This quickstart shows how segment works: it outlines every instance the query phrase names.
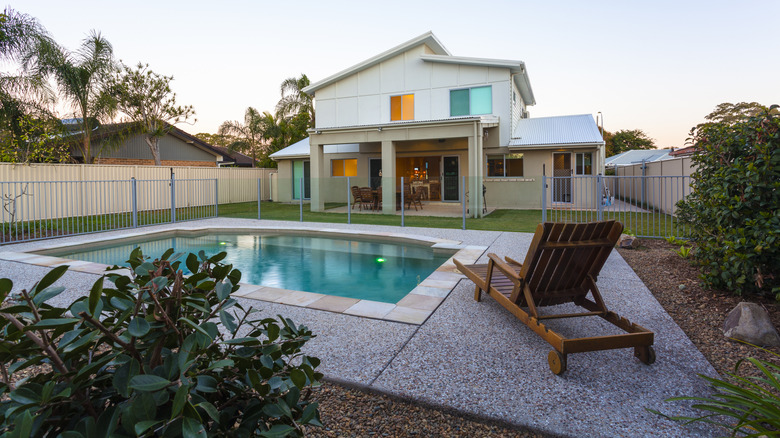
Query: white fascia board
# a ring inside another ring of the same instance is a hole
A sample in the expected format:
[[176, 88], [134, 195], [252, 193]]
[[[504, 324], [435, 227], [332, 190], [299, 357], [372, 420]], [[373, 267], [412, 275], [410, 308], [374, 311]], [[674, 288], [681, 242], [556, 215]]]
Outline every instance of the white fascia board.
[[450, 52], [444, 47], [431, 31], [426, 33], [390, 49], [351, 67], [350, 67], [302, 89], [302, 91], [313, 96], [316, 91], [341, 79], [378, 64], [383, 61], [393, 57], [421, 44], [426, 44], [435, 52], [439, 54], [449, 56]]

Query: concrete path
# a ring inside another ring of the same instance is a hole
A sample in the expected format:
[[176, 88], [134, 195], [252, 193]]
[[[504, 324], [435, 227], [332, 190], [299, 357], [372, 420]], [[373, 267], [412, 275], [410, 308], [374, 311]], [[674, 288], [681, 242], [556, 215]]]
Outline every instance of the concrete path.
[[[473, 300], [473, 284], [464, 277], [423, 325], [414, 325], [359, 317], [254, 300], [239, 299], [244, 306], [253, 306], [271, 317], [279, 314], [310, 327], [318, 336], [307, 345], [307, 354], [319, 357], [326, 377], [436, 406], [564, 436], [604, 436], [627, 437], [662, 436], [713, 436], [717, 432], [701, 427], [685, 427], [645, 411], [648, 407], [676, 415], [696, 415], [685, 402], [665, 403], [666, 398], [685, 395], [707, 395], [708, 387], [696, 374], [716, 375], [715, 371], [616, 251], [612, 253], [597, 281], [609, 309], [655, 332], [656, 363], [648, 367], [633, 357], [631, 349], [568, 355], [568, 370], [562, 377], [551, 374], [546, 358], [551, 347], [489, 297], [478, 303]], [[484, 245], [492, 252], [522, 260], [530, 243], [531, 234], [516, 233], [287, 222], [219, 218], [182, 224], [178, 227], [230, 226], [340, 228], [376, 233], [389, 232], [457, 240], [469, 245]], [[594, 317], [555, 321], [553, 328], [570, 337], [615, 333], [612, 327]], [[49, 269], [17, 262], [0, 261], [0, 277], [12, 278], [16, 287], [30, 288]], [[85, 295], [97, 275], [69, 271], [60, 282], [69, 288], [59, 297], [65, 306], [79, 295]], [[0, 247], [0, 251], [30, 251], [47, 247], [46, 241]], [[57, 239], [57, 243], [70, 241], [78, 244], [86, 236]], [[143, 230], [161, 230], [170, 226], [155, 226]], [[107, 237], [122, 232], [100, 233]]]

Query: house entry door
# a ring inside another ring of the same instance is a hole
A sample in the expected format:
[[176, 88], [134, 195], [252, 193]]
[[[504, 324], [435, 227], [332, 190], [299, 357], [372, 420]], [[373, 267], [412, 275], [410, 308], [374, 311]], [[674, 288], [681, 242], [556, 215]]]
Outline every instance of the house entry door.
[[301, 196], [301, 178], [303, 178], [303, 199], [310, 199], [310, 161], [293, 161], [293, 176], [292, 180], [293, 188], [293, 199], [299, 200]]
[[553, 181], [552, 190], [553, 188], [552, 198], [553, 202], [564, 203], [572, 203], [572, 175], [571, 154], [567, 152], [565, 153], [553, 153]]
[[442, 190], [442, 201], [447, 202], [457, 202], [460, 200], [459, 185], [459, 156], [444, 156], [442, 169], [443, 173]]

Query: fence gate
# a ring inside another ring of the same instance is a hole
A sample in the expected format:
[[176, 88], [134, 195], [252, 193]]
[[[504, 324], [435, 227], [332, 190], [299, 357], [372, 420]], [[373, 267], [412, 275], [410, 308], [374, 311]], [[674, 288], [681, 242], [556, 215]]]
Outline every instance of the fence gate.
[[691, 193], [690, 176], [649, 176], [555, 175], [542, 177], [543, 191], [542, 208], [544, 221], [559, 222], [585, 222], [614, 219], [622, 222], [626, 230], [640, 237], [686, 237], [688, 233], [686, 228], [676, 216], [677, 203]]

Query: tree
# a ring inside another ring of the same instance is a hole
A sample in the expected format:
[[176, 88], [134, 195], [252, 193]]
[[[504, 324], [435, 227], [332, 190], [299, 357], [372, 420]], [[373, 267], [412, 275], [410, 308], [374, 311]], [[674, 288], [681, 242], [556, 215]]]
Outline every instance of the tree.
[[642, 130], [637, 129], [633, 130], [618, 130], [612, 137], [612, 153], [607, 152], [607, 156], [618, 154], [629, 150], [640, 149], [653, 149], [656, 147], [653, 139], [648, 136]]
[[[61, 161], [68, 156], [62, 154], [63, 148], [51, 145], [47, 138], [58, 133], [58, 126], [53, 123], [54, 117], [50, 110], [54, 102], [54, 95], [42, 76], [29, 73], [24, 67], [19, 75], [0, 72], [0, 160], [18, 162], [43, 161]], [[40, 44], [52, 42], [50, 38], [43, 27], [32, 17], [7, 8], [0, 15], [0, 61], [17, 62], [27, 61], [23, 67], [37, 58], [37, 48]]]
[[33, 57], [28, 55], [22, 62], [34, 75], [53, 78], [61, 94], [71, 107], [79, 130], [74, 136], [77, 140], [73, 145], [81, 152], [85, 163], [91, 164], [100, 153], [92, 150], [91, 145], [92, 132], [103, 121], [112, 118], [116, 109], [116, 100], [107, 92], [106, 83], [115, 66], [112, 45], [98, 32], [92, 31], [88, 37], [84, 39], [78, 51], [74, 53], [64, 49], [51, 40], [39, 40]]
[[203, 141], [212, 145], [226, 148], [237, 139], [233, 136], [207, 133], [198, 133], [193, 136]]
[[149, 147], [155, 161], [155, 166], [161, 166], [161, 161], [159, 147], [159, 139], [169, 133], [177, 123], [184, 122], [195, 114], [192, 106], [176, 106], [176, 94], [171, 91], [170, 84], [174, 77], [157, 74], [150, 70], [147, 65], [140, 63], [134, 68], [124, 65], [116, 71], [110, 82], [109, 91], [116, 100], [118, 109], [122, 112], [132, 121], [141, 124], [145, 141]]
[[750, 117], [754, 117], [770, 109], [756, 102], [742, 102], [735, 104], [726, 102], [720, 104], [709, 114], [704, 118], [709, 123], [720, 123], [730, 125], [744, 121]]
[[308, 128], [315, 127], [315, 113], [313, 97], [301, 90], [311, 84], [306, 74], [301, 74], [298, 78], [292, 77], [285, 79], [280, 86], [281, 98], [276, 107], [276, 118], [290, 120], [300, 114], [306, 114], [308, 117]]
[[603, 139], [605, 143], [605, 156], [608, 157], [616, 154], [614, 152], [614, 147], [613, 140], [614, 134], [608, 131], [604, 130], [602, 134]]
[[678, 217], [689, 225], [690, 237], [698, 244], [693, 256], [702, 268], [702, 278], [709, 287], [739, 294], [757, 294], [773, 296], [780, 301], [780, 185], [780, 115], [775, 113], [777, 106], [773, 105], [771, 110], [732, 124], [725, 122], [705, 124], [694, 130], [694, 144], [698, 152], [692, 156], [697, 168], [693, 175], [693, 192], [679, 204]]
[[224, 136], [232, 136], [235, 140], [228, 145], [228, 149], [244, 153], [248, 153], [252, 158], [252, 164], [254, 168], [258, 159], [266, 153], [265, 141], [272, 125], [268, 123], [268, 112], [261, 114], [253, 107], [248, 107], [245, 112], [244, 122], [232, 121], [227, 121], [222, 124], [219, 129], [219, 135]]

